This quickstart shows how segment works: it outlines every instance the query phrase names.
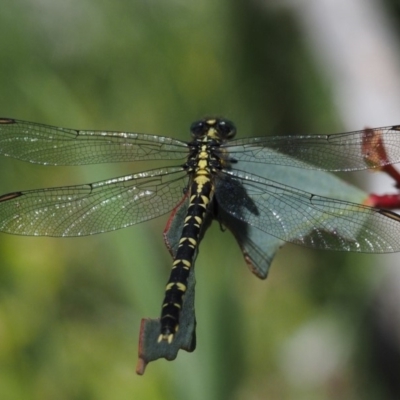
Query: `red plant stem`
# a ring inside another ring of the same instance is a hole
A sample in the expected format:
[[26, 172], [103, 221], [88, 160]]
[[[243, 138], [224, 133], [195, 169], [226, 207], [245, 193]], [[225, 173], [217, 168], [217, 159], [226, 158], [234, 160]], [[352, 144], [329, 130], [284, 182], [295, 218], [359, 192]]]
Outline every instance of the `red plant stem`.
[[400, 209], [400, 194], [394, 194], [382, 195], [370, 194], [368, 198], [366, 203], [370, 206], [378, 208], [393, 209]]
[[381, 171], [385, 172], [391, 177], [395, 180], [396, 184], [395, 185], [396, 188], [400, 189], [400, 174], [393, 165], [386, 165], [382, 167], [381, 166]]

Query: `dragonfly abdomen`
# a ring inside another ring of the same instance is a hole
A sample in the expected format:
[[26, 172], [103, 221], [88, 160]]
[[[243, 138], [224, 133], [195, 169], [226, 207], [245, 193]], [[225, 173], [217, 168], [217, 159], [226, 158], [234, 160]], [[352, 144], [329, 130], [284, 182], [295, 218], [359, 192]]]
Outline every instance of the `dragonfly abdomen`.
[[190, 268], [192, 267], [195, 253], [199, 243], [201, 230], [208, 207], [214, 192], [214, 186], [210, 179], [207, 175], [201, 174], [195, 177], [190, 189], [190, 201], [181, 236], [169, 280], [166, 286], [165, 296], [162, 307], [161, 318], [161, 331], [158, 342], [165, 340], [171, 343], [179, 327], [179, 319], [184, 297], [186, 291]]

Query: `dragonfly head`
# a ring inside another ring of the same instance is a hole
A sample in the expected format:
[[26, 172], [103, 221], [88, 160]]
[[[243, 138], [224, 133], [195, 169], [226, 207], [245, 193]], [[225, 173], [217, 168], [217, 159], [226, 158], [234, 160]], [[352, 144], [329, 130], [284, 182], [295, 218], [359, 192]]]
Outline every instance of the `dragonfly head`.
[[234, 137], [236, 133], [236, 128], [234, 124], [230, 121], [226, 119], [220, 118], [208, 118], [193, 122], [190, 128], [191, 133], [194, 138], [201, 138], [206, 136], [212, 139], [222, 140], [226, 140], [230, 139]]

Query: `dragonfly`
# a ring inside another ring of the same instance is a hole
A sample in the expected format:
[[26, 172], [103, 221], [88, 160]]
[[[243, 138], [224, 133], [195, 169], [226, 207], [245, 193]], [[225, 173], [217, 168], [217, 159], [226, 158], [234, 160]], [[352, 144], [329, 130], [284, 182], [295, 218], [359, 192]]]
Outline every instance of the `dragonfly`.
[[[174, 251], [174, 258], [162, 305], [159, 342], [172, 343], [178, 330], [181, 310], [189, 276], [200, 241], [211, 220], [216, 220], [232, 232], [242, 249], [246, 261], [258, 277], [265, 278], [270, 261], [263, 244], [270, 235], [281, 240], [317, 249], [374, 253], [400, 252], [400, 215], [392, 211], [319, 195], [280, 182], [264, 174], [274, 165], [298, 169], [332, 171], [350, 171], [377, 168], [400, 161], [400, 126], [395, 126], [328, 135], [304, 135], [240, 138], [235, 139], [236, 126], [228, 119], [211, 117], [194, 122], [190, 128], [191, 140], [183, 141], [169, 137], [140, 133], [69, 129], [8, 118], [0, 118], [0, 154], [32, 163], [47, 165], [79, 165], [101, 163], [174, 160], [177, 164], [87, 184], [13, 192], [0, 196], [0, 231], [8, 234], [62, 237], [91, 235], [127, 227], [172, 212], [168, 226], [183, 206], [185, 211], [180, 224], [181, 232]], [[249, 232], [255, 228], [260, 239], [255, 243]]]

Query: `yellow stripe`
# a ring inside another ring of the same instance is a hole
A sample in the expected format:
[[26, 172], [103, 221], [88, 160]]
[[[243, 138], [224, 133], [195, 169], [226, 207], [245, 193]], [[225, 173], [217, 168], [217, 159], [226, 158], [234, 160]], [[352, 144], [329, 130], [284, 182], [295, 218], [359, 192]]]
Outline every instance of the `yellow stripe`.
[[185, 292], [187, 288], [185, 287], [187, 286], [182, 283], [176, 283], [176, 285], [177, 289], [183, 292]]
[[197, 243], [197, 241], [193, 238], [188, 238], [189, 242], [194, 245], [198, 244]]
[[202, 197], [201, 195], [201, 199], [202, 199], [204, 204], [206, 205], [208, 204], [210, 200], [209, 197], [203, 195]]
[[183, 265], [190, 267], [191, 266], [191, 262], [187, 260], [181, 260]]

